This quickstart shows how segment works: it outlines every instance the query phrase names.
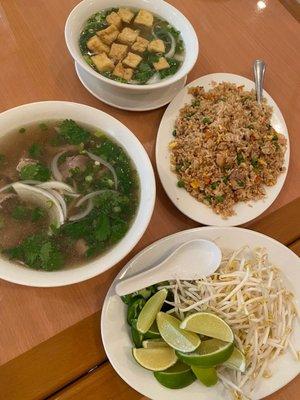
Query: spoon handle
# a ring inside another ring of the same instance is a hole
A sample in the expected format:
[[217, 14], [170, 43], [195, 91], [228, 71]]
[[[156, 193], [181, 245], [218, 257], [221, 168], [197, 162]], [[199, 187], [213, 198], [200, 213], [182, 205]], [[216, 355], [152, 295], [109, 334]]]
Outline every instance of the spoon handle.
[[157, 275], [154, 271], [160, 266], [157, 266], [149, 269], [143, 272], [133, 276], [125, 279], [118, 282], [115, 288], [116, 292], [119, 296], [123, 296], [137, 291], [157, 283], [163, 280], [163, 279], [160, 280]]
[[266, 66], [265, 62], [263, 60], [259, 60], [259, 59], [254, 61], [253, 68], [255, 81], [256, 95], [258, 103], [260, 104], [261, 102], [263, 90], [263, 83]]

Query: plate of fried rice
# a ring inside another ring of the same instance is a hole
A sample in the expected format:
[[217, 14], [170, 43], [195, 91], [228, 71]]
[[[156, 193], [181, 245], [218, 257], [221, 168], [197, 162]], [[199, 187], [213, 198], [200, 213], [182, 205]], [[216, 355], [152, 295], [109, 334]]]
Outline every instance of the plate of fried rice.
[[275, 102], [267, 92], [263, 91], [263, 100], [261, 104], [257, 103], [254, 82], [241, 76], [225, 73], [216, 73], [201, 77], [187, 85], [174, 99], [168, 107], [162, 119], [157, 136], [156, 149], [156, 160], [158, 172], [163, 186], [170, 199], [180, 211], [192, 219], [203, 224], [221, 226], [234, 226], [243, 224], [259, 216], [272, 204], [282, 189], [288, 170], [290, 152], [288, 132], [283, 116]]

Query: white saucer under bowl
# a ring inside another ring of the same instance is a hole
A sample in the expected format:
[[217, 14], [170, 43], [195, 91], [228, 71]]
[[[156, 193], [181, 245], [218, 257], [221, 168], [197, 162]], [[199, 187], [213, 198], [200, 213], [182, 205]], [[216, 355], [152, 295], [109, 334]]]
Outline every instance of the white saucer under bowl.
[[112, 86], [96, 78], [85, 70], [77, 63], [75, 61], [75, 69], [78, 77], [85, 88], [96, 98], [107, 104], [117, 108], [132, 111], [145, 111], [157, 109], [171, 102], [177, 94], [185, 85], [188, 76], [183, 77], [182, 79], [167, 87], [146, 93], [126, 94], [125, 90], [120, 90], [118, 87], [112, 88]]

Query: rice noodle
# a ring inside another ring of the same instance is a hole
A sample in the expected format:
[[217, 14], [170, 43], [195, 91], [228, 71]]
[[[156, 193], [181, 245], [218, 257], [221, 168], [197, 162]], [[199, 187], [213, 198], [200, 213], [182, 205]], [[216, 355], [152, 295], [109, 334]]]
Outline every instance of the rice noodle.
[[93, 154], [93, 153], [87, 151], [86, 153], [92, 160], [97, 161], [104, 165], [105, 167], [109, 169], [113, 176], [114, 180], [115, 190], [117, 190], [118, 186], [118, 179], [115, 170], [112, 165], [102, 158], [98, 156]]
[[271, 376], [270, 362], [289, 349], [294, 357], [299, 361], [299, 354], [291, 341], [291, 335], [297, 312], [292, 293], [287, 290], [283, 282], [281, 272], [269, 261], [266, 249], [258, 248], [251, 250], [246, 246], [223, 258], [217, 272], [210, 276], [196, 281], [171, 281], [166, 285], [161, 286], [173, 292], [174, 301], [167, 301], [181, 319], [185, 317], [186, 313], [209, 310], [217, 314], [229, 324], [234, 334], [236, 346], [245, 354], [246, 362], [246, 369], [243, 373], [220, 367], [218, 373], [221, 382], [232, 391], [236, 399], [251, 399], [252, 393], [259, 379]]

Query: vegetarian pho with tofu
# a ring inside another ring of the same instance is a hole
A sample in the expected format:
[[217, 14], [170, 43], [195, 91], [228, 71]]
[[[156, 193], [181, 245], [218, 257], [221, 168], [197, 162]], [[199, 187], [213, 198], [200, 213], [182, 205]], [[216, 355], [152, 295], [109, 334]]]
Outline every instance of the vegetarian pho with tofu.
[[3, 256], [35, 269], [42, 269], [48, 271], [81, 264], [88, 259], [98, 256], [119, 241], [128, 231], [137, 209], [139, 187], [136, 172], [126, 152], [103, 132], [81, 126], [72, 120], [66, 120], [22, 128], [0, 140], [1, 151], [0, 160], [1, 165], [0, 182], [0, 212], [1, 252]]
[[85, 60], [91, 67], [104, 76], [119, 82], [135, 84], [149, 84], [156, 83], [165, 78], [175, 74], [182, 64], [184, 57], [184, 45], [179, 31], [163, 19], [146, 10], [138, 10], [126, 8], [113, 8], [101, 11], [91, 16], [86, 23], [79, 39], [80, 50]]

